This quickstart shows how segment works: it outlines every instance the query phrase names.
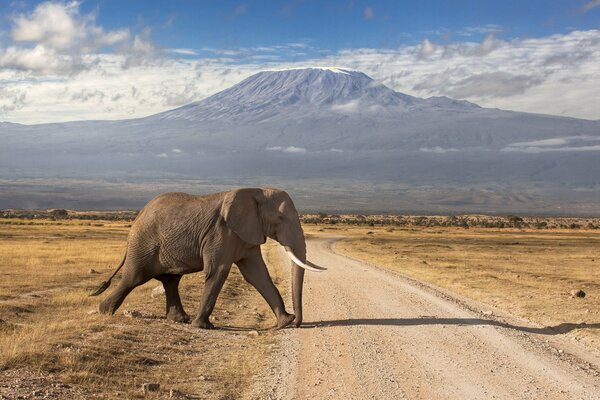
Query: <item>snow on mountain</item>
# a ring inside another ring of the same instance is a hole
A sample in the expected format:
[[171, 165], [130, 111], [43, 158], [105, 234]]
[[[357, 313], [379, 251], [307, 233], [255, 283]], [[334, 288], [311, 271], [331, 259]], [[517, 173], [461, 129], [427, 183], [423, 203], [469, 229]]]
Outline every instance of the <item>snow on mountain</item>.
[[160, 176], [195, 178], [207, 180], [242, 179], [249, 181], [258, 177], [278, 177], [287, 181], [318, 179], [324, 182], [363, 179], [373, 182], [401, 182], [407, 185], [444, 185], [463, 186], [489, 184], [504, 188], [532, 186], [584, 190], [600, 188], [600, 122], [483, 108], [467, 101], [444, 97], [418, 98], [392, 90], [361, 72], [338, 68], [319, 67], [260, 72], [229, 88], [197, 102], [144, 118], [118, 121], [82, 121], [58, 124], [26, 125], [0, 123], [0, 179], [20, 176], [127, 177], [150, 178]]
[[385, 107], [407, 107], [419, 101], [417, 98], [396, 92], [376, 82], [363, 73], [349, 70], [325, 68], [307, 68], [260, 72], [227, 89], [208, 98], [173, 110], [158, 114], [150, 119], [183, 119], [191, 121], [204, 121], [225, 118], [241, 119], [245, 117], [257, 120], [286, 109], [302, 115], [317, 110], [343, 110], [345, 106], [355, 103], [363, 108], [376, 106]]

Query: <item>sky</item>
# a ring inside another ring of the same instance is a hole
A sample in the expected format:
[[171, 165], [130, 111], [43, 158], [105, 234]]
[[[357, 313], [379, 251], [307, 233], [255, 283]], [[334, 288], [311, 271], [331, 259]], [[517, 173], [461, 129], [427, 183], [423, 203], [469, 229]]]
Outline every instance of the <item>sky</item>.
[[0, 0], [0, 121], [29, 124], [78, 120], [121, 119], [145, 116], [200, 100], [230, 86], [259, 71], [292, 67], [331, 66], [359, 70], [397, 91], [420, 97], [444, 96], [471, 101], [482, 106], [600, 120], [600, 0], [400, 1], [318, 1], [302, 0], [280, 1], [156, 1], [148, 0], [42, 1]]

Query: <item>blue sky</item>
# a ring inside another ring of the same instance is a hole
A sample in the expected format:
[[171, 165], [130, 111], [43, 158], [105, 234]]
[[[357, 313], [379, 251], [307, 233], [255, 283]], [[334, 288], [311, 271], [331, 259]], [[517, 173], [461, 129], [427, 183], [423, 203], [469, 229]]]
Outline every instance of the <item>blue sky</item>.
[[251, 2], [229, 1], [40, 1], [0, 1], [0, 120], [31, 123], [84, 119], [115, 119], [146, 115], [198, 100], [225, 88], [260, 70], [315, 65], [332, 65], [360, 70], [396, 90], [422, 97], [441, 95], [466, 99], [485, 106], [596, 119], [600, 119], [600, 106], [597, 94], [600, 86], [600, 0], [554, 1], [309, 1]]
[[600, 28], [600, 9], [584, 11], [583, 7], [591, 1], [540, 0], [468, 1], [324, 1], [260, 1], [250, 2], [228, 1], [111, 1], [81, 2], [82, 13], [97, 12], [97, 23], [109, 29], [124, 27], [152, 28], [152, 39], [162, 46], [190, 48], [214, 47], [225, 49], [267, 46], [290, 42], [306, 42], [323, 50], [335, 51], [344, 48], [368, 47], [373, 48], [390, 48], [418, 43], [425, 37], [447, 41], [460, 41], [468, 37], [477, 41], [491, 30], [504, 39], [519, 37], [539, 37], [557, 33], [566, 33], [575, 29], [586, 30]]

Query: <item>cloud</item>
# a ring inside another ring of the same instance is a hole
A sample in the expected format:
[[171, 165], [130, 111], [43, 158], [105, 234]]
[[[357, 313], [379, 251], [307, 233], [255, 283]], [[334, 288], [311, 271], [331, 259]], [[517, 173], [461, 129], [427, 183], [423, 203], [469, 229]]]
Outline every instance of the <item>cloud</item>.
[[123, 53], [126, 54], [124, 66], [128, 68], [144, 65], [155, 58], [156, 49], [150, 40], [150, 29], [144, 29], [143, 32], [135, 36], [131, 44], [122, 49]]
[[68, 49], [74, 47], [80, 42], [86, 39], [87, 34], [86, 29], [86, 20], [77, 18], [79, 3], [75, 2], [71, 2], [66, 4], [46, 2], [38, 5], [31, 15], [19, 15], [13, 19], [14, 25], [11, 35], [15, 42], [29, 42], [43, 45], [55, 49]]
[[558, 146], [567, 144], [569, 142], [568, 138], [551, 138], [553, 139], [548, 139], [526, 142], [519, 142], [513, 143], [508, 146], [512, 147], [527, 147], [534, 146], [539, 147]]
[[478, 48], [480, 55], [487, 55], [499, 46], [501, 45], [501, 42], [497, 41], [495, 38], [494, 34], [488, 34]]
[[[10, 112], [21, 109], [27, 104], [27, 97], [26, 92], [22, 91], [15, 90], [11, 90], [4, 88], [0, 85], [0, 113], [4, 114], [5, 113]], [[0, 115], [1, 120], [2, 115]]]
[[172, 150], [171, 148], [171, 152], [178, 153], [183, 153], [183, 151], [182, 150], [177, 148], [173, 148]]
[[359, 109], [360, 105], [358, 100], [354, 100], [343, 104], [336, 104], [332, 106], [331, 105], [331, 110], [337, 112], [348, 114], [356, 113]]
[[83, 70], [94, 67], [95, 57], [85, 57], [105, 48], [120, 47], [124, 52], [131, 53], [136, 57], [140, 52], [148, 53], [149, 44], [139, 35], [132, 41], [129, 29], [117, 29], [108, 31], [96, 25], [94, 14], [83, 15], [79, 13], [79, 2], [72, 1], [68, 3], [54, 2], [43, 2], [39, 4], [28, 14], [19, 14], [11, 18], [12, 26], [10, 37], [13, 43], [3, 51], [0, 50], [0, 69], [10, 69], [44, 75], [67, 75], [81, 72]]
[[395, 90], [419, 97], [444, 96], [454, 97], [458, 96], [485, 107], [493, 107], [521, 111], [569, 116], [591, 119], [600, 119], [600, 99], [595, 93], [600, 83], [600, 30], [593, 29], [586, 31], [573, 31], [567, 34], [558, 34], [537, 38], [516, 39], [504, 41], [488, 35], [482, 42], [455, 42], [442, 45], [426, 41], [414, 46], [403, 46], [396, 49], [346, 49], [319, 61], [324, 65], [336, 65], [362, 71]]
[[483, 34], [487, 35], [492, 34], [496, 34], [505, 30], [501, 25], [493, 24], [487, 24], [483, 25], [462, 28], [462, 29], [458, 30], [457, 34], [461, 36], [467, 36], [467, 37], [479, 34]]
[[591, 0], [593, 1], [589, 1], [581, 6], [580, 11], [585, 13], [595, 8], [600, 7], [600, 0]]
[[82, 102], [94, 101], [101, 103], [105, 100], [106, 94], [98, 90], [90, 89], [85, 88], [76, 93], [71, 94], [71, 100], [78, 100]]
[[524, 93], [528, 89], [543, 82], [543, 77], [530, 75], [519, 75], [499, 71], [497, 72], [488, 72], [474, 75], [454, 83], [449, 83], [445, 91], [451, 97], [462, 99], [475, 97], [479, 98], [488, 97], [507, 97]]
[[18, 71], [29, 71], [41, 74], [67, 74], [75, 70], [77, 66], [73, 61], [67, 57], [63, 57], [55, 50], [42, 45], [38, 45], [33, 48], [20, 48], [12, 46], [7, 48], [3, 53], [0, 53], [0, 68], [6, 68]]
[[600, 142], [600, 136], [590, 136], [576, 135], [559, 138], [545, 139], [535, 141], [523, 142], [516, 142], [509, 145], [502, 149], [503, 151], [514, 152], [536, 153], [547, 152], [565, 152], [600, 151], [600, 145], [593, 143], [596, 142]]
[[600, 151], [600, 145], [595, 143], [600, 142], [600, 136], [589, 136], [577, 135], [575, 136], [567, 136], [560, 138], [546, 139], [536, 140], [528, 142], [520, 142], [512, 143], [502, 149], [502, 151], [509, 151], [525, 153], [563, 152], [566, 151]]
[[301, 147], [292, 146], [286, 147], [285, 148], [281, 146], [270, 146], [272, 147], [267, 147], [266, 150], [271, 151], [279, 151], [287, 153], [304, 154], [308, 151], [305, 148]]
[[439, 47], [439, 46], [431, 42], [426, 38], [422, 41], [419, 53], [420, 58], [426, 58], [430, 56], [435, 53], [435, 52]]
[[199, 54], [198, 52], [192, 49], [182, 48], [175, 48], [168, 50], [172, 53], [181, 55], [192, 56], [198, 56]]
[[[363, 72], [392, 89], [418, 97], [446, 96], [465, 99], [482, 106], [593, 119], [600, 119], [600, 97], [596, 94], [600, 83], [600, 30], [575, 31], [535, 38], [503, 40], [494, 35], [503, 27], [487, 25], [464, 29], [474, 36], [460, 36], [460, 41], [435, 43], [425, 37], [420, 43], [392, 48], [348, 48], [337, 51], [316, 48], [309, 39], [242, 48], [161, 49], [153, 43], [150, 30], [139, 28], [135, 32], [125, 27], [110, 29], [98, 25], [94, 14], [82, 15], [78, 3], [42, 3], [11, 18], [11, 30], [2, 35], [6, 46], [0, 49], [0, 79], [6, 98], [0, 97], [2, 120], [25, 123], [55, 122], [84, 119], [119, 119], [145, 116], [206, 98], [260, 71], [309, 66], [335, 66]], [[355, 112], [360, 108], [356, 102], [334, 106], [338, 112]], [[63, 29], [44, 19], [52, 15], [68, 24]], [[477, 42], [470, 39], [476, 35], [484, 35]]]
[[555, 148], [539, 147], [527, 147], [519, 148], [507, 147], [502, 149], [502, 151], [518, 152], [531, 153], [554, 152], [579, 152], [596, 151], [600, 151], [600, 145], [593, 145], [589, 146], [571, 146]]
[[307, 152], [308, 151], [304, 148], [302, 147], [290, 146], [282, 150], [284, 151], [282, 152], [291, 153], [303, 154]]
[[422, 152], [433, 153], [440, 153], [455, 152], [459, 150], [455, 148], [444, 148], [437, 146], [436, 146], [432, 148], [421, 148], [418, 150]]

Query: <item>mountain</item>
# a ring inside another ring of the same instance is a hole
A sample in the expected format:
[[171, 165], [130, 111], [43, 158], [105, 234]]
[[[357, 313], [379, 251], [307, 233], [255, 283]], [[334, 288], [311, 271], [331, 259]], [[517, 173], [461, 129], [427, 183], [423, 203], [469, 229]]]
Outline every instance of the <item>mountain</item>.
[[[0, 189], [0, 207], [19, 207], [18, 202], [42, 206], [59, 200], [85, 207], [139, 206], [152, 192], [182, 188], [198, 192], [215, 186], [258, 185], [282, 186], [301, 196], [300, 204], [308, 208], [362, 211], [434, 211], [523, 212], [600, 214], [600, 122], [484, 108], [470, 102], [443, 97], [419, 98], [394, 91], [360, 72], [336, 68], [307, 68], [260, 72], [223, 91], [182, 107], [143, 118], [118, 121], [84, 121], [55, 124], [27, 125], [0, 123]], [[69, 198], [75, 184], [96, 191], [98, 182], [105, 186], [98, 195]], [[45, 198], [36, 187], [37, 177], [57, 181]]]

